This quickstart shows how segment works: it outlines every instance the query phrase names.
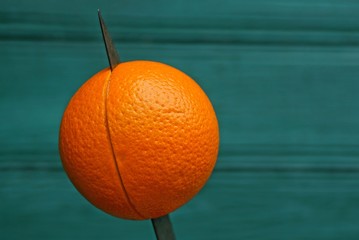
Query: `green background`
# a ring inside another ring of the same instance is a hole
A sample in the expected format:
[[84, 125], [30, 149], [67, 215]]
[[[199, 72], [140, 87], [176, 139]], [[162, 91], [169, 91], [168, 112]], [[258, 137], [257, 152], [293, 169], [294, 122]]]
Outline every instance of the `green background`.
[[164, 62], [182, 70], [194, 78], [208, 94], [217, 112], [221, 131], [221, 147], [218, 162], [210, 180], [203, 190], [189, 203], [170, 215], [178, 239], [284, 239], [298, 240], [359, 239], [359, 2], [351, 0], [263, 0], [241, 1], [237, 0], [207, 1], [124, 0], [108, 1], [1, 0], [0, 23], [0, 239], [156, 239], [150, 221], [128, 221], [114, 218], [93, 207], [75, 190], [62, 169], [57, 148], [58, 129], [63, 111], [72, 94], [93, 74], [108, 65], [97, 17], [97, 8], [101, 10], [123, 60], [145, 59]]

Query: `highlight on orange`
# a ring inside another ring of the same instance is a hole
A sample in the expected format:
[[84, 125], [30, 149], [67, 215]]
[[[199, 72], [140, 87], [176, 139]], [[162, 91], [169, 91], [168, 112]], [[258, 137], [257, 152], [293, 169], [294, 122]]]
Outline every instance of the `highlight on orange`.
[[149, 61], [122, 62], [112, 71], [105, 69], [96, 74], [83, 84], [70, 101], [64, 113], [60, 128], [59, 147], [63, 166], [70, 179], [80, 193], [95, 206], [110, 214], [121, 218], [138, 220], [155, 218], [168, 214], [183, 205], [195, 196], [205, 184], [211, 174], [216, 162], [219, 144], [219, 130], [216, 115], [209, 99], [197, 83], [186, 74], [175, 68], [165, 64]]

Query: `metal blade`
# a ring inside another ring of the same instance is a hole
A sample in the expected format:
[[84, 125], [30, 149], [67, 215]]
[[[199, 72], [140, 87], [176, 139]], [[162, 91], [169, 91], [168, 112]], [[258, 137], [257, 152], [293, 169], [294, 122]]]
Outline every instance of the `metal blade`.
[[[110, 36], [108, 32], [100, 11], [99, 9], [98, 11], [98, 15], [101, 29], [103, 38], [105, 45], [106, 51], [110, 66], [111, 70], [113, 70], [120, 62], [119, 56]], [[158, 240], [175, 240], [175, 237], [171, 222], [170, 223], [169, 215], [165, 215], [165, 216], [154, 219], [151, 219], [155, 232], [157, 239]]]
[[101, 29], [103, 38], [105, 45], [107, 55], [111, 70], [113, 70], [120, 62], [119, 56], [117, 51], [107, 30], [106, 26], [102, 17], [101, 14], [100, 10], [98, 10], [98, 15]]
[[155, 219], [151, 219], [154, 229], [156, 234], [157, 240], [175, 240], [175, 237], [171, 222], [170, 221], [169, 215], [166, 215]]

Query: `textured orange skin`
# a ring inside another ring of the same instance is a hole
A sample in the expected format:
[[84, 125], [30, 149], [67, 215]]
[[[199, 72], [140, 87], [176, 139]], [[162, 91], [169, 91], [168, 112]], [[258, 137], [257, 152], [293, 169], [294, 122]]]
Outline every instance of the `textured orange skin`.
[[217, 158], [219, 141], [219, 131], [216, 116], [212, 106], [205, 93], [189, 76], [174, 68], [161, 63], [146, 61], [134, 61], [119, 64], [112, 72], [108, 69], [99, 72], [86, 82], [72, 98], [64, 114], [60, 129], [59, 149], [64, 168], [76, 188], [92, 203], [97, 207], [112, 215], [127, 219], [146, 219], [159, 217], [173, 211], [184, 204], [197, 194], [207, 181], [214, 167]]

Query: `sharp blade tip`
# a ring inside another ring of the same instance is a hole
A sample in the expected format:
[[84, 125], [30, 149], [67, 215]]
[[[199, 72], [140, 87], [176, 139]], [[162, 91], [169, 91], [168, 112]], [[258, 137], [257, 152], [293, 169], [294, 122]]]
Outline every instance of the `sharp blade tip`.
[[100, 9], [96, 10], [98, 11], [98, 17], [101, 19], [102, 18], [101, 11]]

